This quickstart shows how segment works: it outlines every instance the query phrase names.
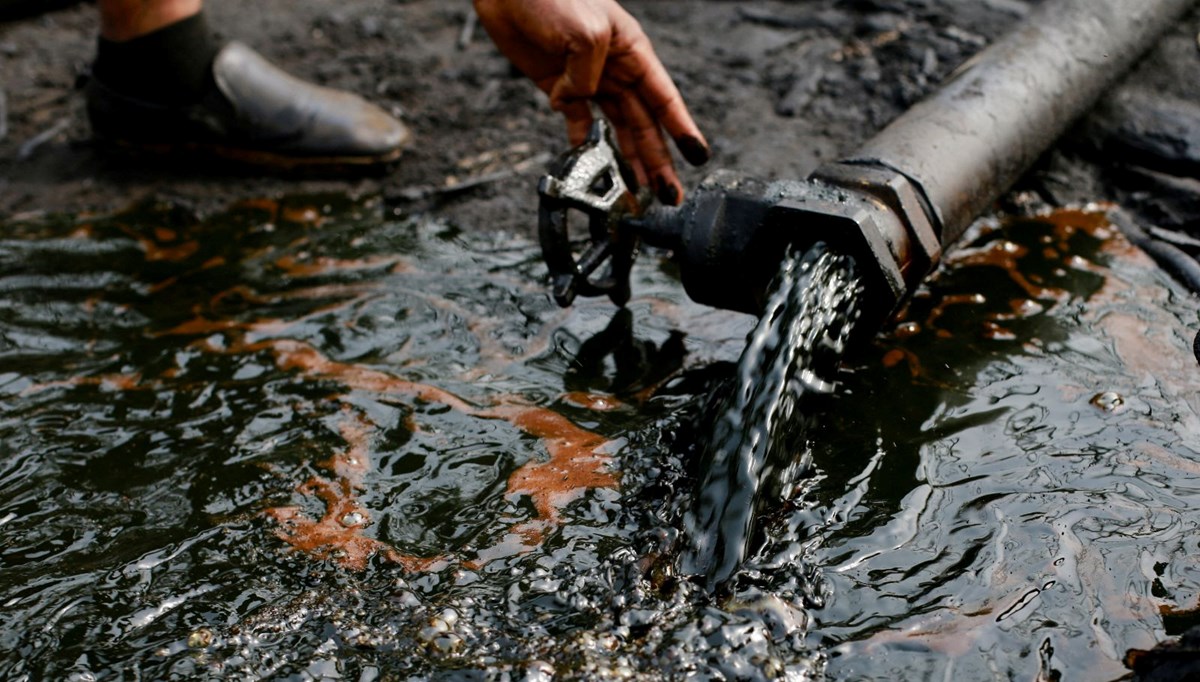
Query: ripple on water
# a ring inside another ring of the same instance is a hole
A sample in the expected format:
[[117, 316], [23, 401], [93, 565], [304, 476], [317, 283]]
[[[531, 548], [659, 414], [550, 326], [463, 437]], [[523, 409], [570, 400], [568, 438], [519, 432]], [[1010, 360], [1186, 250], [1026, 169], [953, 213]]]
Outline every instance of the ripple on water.
[[[1186, 357], [1187, 320], [1195, 318], [1194, 305], [1093, 215], [1064, 212], [1044, 221], [1019, 221], [980, 235], [961, 256], [952, 253], [947, 267], [908, 308], [906, 318], [917, 323], [966, 286], [988, 300], [977, 314], [942, 326], [947, 335], [895, 334], [878, 340], [883, 355], [898, 350], [911, 359], [909, 366], [852, 374], [848, 396], [838, 396], [831, 423], [814, 456], [818, 467], [877, 441], [890, 451], [849, 532], [828, 532], [816, 557], [825, 564], [832, 599], [815, 626], [835, 645], [829, 671], [836, 676], [875, 675], [872, 670], [903, 669], [914, 675], [983, 680], [998, 670], [1027, 678], [1052, 669], [1083, 679], [1111, 679], [1125, 674], [1120, 661], [1127, 648], [1148, 646], [1162, 637], [1163, 610], [1196, 607], [1200, 576], [1189, 537], [1197, 527], [1195, 427], [1195, 373], [1177, 371]], [[1014, 320], [996, 304], [1014, 294], [1035, 295], [1040, 307], [1022, 306], [1029, 314]], [[978, 332], [989, 316], [1006, 324], [1015, 338], [999, 338]], [[1015, 263], [978, 253], [1021, 253], [1021, 249], [989, 247], [1000, 239], [1026, 247]], [[1070, 258], [1031, 255], [1034, 244], [1048, 239]], [[1156, 590], [1155, 566], [1171, 571], [1177, 590]], [[917, 495], [894, 498], [898, 475]], [[1043, 645], [1040, 657], [1013, 657], [1033, 643]], [[829, 497], [838, 494], [838, 477], [830, 475]], [[872, 414], [878, 404], [887, 405], [888, 419]]]
[[[0, 600], [11, 625], [0, 633], [0, 678], [424, 676], [481, 671], [540, 679], [814, 676], [895, 678], [894, 670], [986, 678], [994, 669], [1029, 678], [1040, 667], [1087, 679], [1118, 673], [1122, 651], [1161, 639], [1164, 616], [1194, 610], [1200, 581], [1194, 511], [1200, 494], [1195, 387], [1183, 367], [1196, 309], [1144, 261], [1084, 213], [1013, 224], [981, 236], [911, 303], [898, 329], [855, 360], [805, 444], [813, 470], [766, 497], [756, 541], [730, 590], [716, 596], [674, 572], [682, 518], [696, 484], [703, 415], [744, 346], [749, 319], [692, 305], [652, 257], [637, 264], [638, 295], [625, 315], [596, 300], [559, 312], [543, 291], [534, 244], [510, 235], [466, 235], [432, 219], [387, 218], [375, 200], [299, 197], [246, 201], [203, 220], [169, 204], [147, 204], [114, 217], [55, 218], [6, 226], [0, 296], [0, 429], [9, 454], [0, 466]], [[1091, 397], [1111, 391], [1121, 396], [1123, 410], [1098, 410]]]

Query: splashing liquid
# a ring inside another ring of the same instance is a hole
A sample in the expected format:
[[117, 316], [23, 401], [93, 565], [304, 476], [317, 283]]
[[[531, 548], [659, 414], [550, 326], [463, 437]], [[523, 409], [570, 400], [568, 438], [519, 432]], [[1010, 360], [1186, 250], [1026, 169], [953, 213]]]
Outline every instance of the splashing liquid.
[[[714, 428], [702, 470], [706, 472], [694, 505], [684, 522], [690, 542], [681, 556], [680, 569], [683, 574], [705, 576], [711, 586], [723, 583], [733, 575], [745, 557], [753, 534], [755, 510], [770, 477], [794, 478], [810, 468], [811, 458], [805, 448], [793, 449], [802, 439], [809, 426], [802, 405], [809, 396], [831, 393], [834, 387], [833, 377], [859, 315], [858, 300], [863, 290], [852, 259], [830, 251], [820, 242], [806, 252], [792, 252], [783, 262], [763, 316], [751, 334], [739, 362], [735, 390], [726, 400]], [[787, 482], [775, 479], [772, 486]]]

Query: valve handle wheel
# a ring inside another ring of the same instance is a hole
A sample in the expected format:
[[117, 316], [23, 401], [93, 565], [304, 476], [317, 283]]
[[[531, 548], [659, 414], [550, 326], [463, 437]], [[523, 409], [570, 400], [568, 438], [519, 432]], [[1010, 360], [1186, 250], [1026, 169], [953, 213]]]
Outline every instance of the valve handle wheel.
[[[639, 214], [642, 203], [630, 188], [637, 186], [631, 171], [620, 156], [607, 123], [601, 119], [596, 119], [584, 143], [560, 156], [550, 174], [542, 177], [539, 183], [539, 242], [550, 273], [553, 295], [559, 306], [568, 307], [577, 296], [593, 297], [607, 295], [617, 306], [623, 306], [631, 298], [630, 271], [636, 254], [637, 240], [635, 233], [619, 224], [622, 217]], [[577, 259], [574, 251], [568, 225], [570, 210], [582, 212], [588, 219], [588, 245]]]

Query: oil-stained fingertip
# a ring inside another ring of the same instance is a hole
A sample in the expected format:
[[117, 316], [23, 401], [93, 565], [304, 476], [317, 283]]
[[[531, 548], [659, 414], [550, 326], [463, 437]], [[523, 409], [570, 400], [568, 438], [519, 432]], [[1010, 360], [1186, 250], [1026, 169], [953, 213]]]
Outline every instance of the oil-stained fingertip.
[[700, 139], [693, 136], [685, 136], [676, 140], [676, 144], [686, 161], [694, 166], [699, 166], [705, 164], [711, 157], [711, 152], [707, 144]]
[[680, 190], [675, 184], [670, 182], [663, 176], [657, 176], [654, 181], [657, 198], [664, 204], [672, 206], [678, 206], [681, 202], [681, 194]]

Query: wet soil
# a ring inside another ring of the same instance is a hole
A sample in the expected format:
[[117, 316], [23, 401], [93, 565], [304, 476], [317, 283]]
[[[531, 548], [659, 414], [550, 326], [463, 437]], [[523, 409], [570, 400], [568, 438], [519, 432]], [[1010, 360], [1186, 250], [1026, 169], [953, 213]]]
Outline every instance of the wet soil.
[[[485, 225], [520, 231], [532, 229], [533, 177], [545, 167], [546, 155], [564, 148], [561, 124], [541, 93], [511, 70], [480, 28], [470, 32], [470, 3], [292, 0], [266, 0], [249, 4], [226, 0], [209, 0], [210, 24], [223, 36], [244, 41], [299, 77], [359, 93], [404, 117], [417, 136], [395, 171], [369, 179], [283, 178], [217, 169], [184, 168], [115, 157], [91, 144], [80, 87], [88, 72], [97, 29], [95, 6], [87, 2], [36, 17], [0, 24], [0, 103], [0, 210], [0, 218], [35, 211], [117, 210], [148, 196], [168, 196], [208, 214], [244, 197], [325, 191], [384, 195], [399, 203], [437, 201], [443, 216], [467, 229]], [[1019, 0], [821, 0], [802, 2], [671, 2], [628, 1], [628, 8], [641, 20], [716, 150], [712, 167], [729, 167], [765, 177], [803, 177], [821, 161], [849, 150], [917, 100], [960, 63], [1012, 25], [1035, 4]], [[1195, 47], [1200, 15], [1193, 14], [1168, 36], [1113, 99], [1122, 106], [1083, 133], [1069, 148], [1084, 155], [1056, 172], [1050, 180], [1060, 199], [1093, 198], [1097, 183], [1078, 181], [1113, 161], [1177, 170], [1200, 162], [1200, 145], [1189, 145], [1179, 121], [1200, 120], [1200, 58]], [[1126, 126], [1129, 111], [1157, 110], [1167, 100], [1177, 105], [1142, 128]], [[1140, 141], [1157, 141], [1158, 148], [1129, 157]], [[689, 170], [684, 182], [695, 182], [705, 171]], [[1173, 189], [1192, 198], [1195, 188]], [[1108, 144], [1133, 136], [1134, 144]]]

